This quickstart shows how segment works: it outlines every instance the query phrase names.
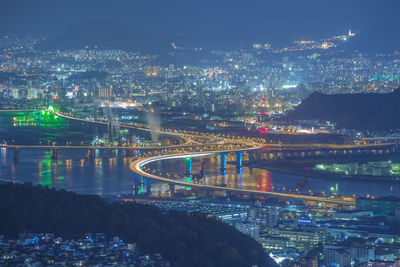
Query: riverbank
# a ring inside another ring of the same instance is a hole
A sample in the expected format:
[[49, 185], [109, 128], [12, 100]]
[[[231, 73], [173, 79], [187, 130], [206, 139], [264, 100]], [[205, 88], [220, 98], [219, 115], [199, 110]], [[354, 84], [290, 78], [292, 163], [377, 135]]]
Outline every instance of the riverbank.
[[257, 168], [269, 171], [275, 172], [295, 175], [320, 179], [341, 180], [363, 181], [386, 182], [395, 182], [400, 183], [400, 177], [390, 176], [354, 175], [345, 175], [336, 173], [320, 171], [315, 170], [314, 168], [316, 164], [321, 163], [321, 160], [294, 161], [292, 160], [270, 160], [268, 161], [257, 162], [252, 164], [246, 163], [242, 165], [251, 168]]

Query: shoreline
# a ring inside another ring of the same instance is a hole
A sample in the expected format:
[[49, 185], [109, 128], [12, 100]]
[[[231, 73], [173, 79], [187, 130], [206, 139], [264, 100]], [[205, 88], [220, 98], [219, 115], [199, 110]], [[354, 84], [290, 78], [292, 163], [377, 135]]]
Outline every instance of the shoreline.
[[302, 167], [299, 163], [297, 167], [298, 168], [294, 168], [289, 166], [273, 166], [267, 162], [259, 162], [261, 163], [245, 164], [242, 165], [249, 168], [256, 168], [269, 171], [285, 174], [290, 174], [300, 176], [313, 178], [318, 179], [341, 180], [347, 180], [358, 181], [387, 183], [393, 182], [400, 183], [400, 177], [376, 176], [372, 176], [352, 175], [344, 176], [326, 172], [318, 172], [311, 169], [307, 171], [300, 169]]

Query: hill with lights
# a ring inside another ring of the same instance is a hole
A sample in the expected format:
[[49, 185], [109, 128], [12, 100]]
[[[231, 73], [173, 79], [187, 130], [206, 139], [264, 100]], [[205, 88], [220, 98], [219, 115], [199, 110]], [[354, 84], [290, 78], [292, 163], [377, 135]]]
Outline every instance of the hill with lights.
[[391, 93], [381, 94], [374, 93], [364, 94], [349, 94], [327, 95], [316, 92], [312, 94], [286, 116], [292, 120], [309, 120], [330, 121], [336, 123], [337, 128], [342, 128], [362, 130], [381, 131], [386, 131], [400, 129], [400, 107], [398, 103], [400, 103], [400, 88]]

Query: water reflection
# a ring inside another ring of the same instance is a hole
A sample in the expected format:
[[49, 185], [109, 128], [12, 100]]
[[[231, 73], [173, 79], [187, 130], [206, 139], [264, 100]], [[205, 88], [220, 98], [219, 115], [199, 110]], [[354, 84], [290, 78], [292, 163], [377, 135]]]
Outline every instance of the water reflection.
[[93, 160], [82, 158], [82, 153], [71, 151], [61, 151], [57, 160], [51, 160], [49, 151], [29, 149], [24, 149], [20, 152], [19, 161], [15, 162], [13, 158], [13, 153], [11, 149], [6, 149], [0, 153], [0, 178], [2, 181], [25, 182], [30, 182], [60, 189], [64, 189], [86, 194], [110, 195], [125, 194], [130, 194], [132, 191], [132, 173], [129, 168], [130, 159], [122, 156], [115, 157], [110, 157], [101, 153], [102, 158], [97, 158]]
[[[194, 158], [192, 162], [192, 173], [195, 174], [199, 173], [201, 169], [201, 161], [205, 159], [205, 178], [200, 182], [209, 185], [215, 185], [248, 189], [267, 192], [291, 192], [304, 193], [318, 195], [327, 195], [335, 193], [348, 196], [357, 195], [365, 196], [370, 195], [380, 196], [395, 195], [399, 196], [400, 184], [395, 182], [375, 182], [358, 180], [326, 178], [322, 176], [318, 178], [279, 173], [262, 169], [243, 167], [239, 169], [233, 164], [227, 164], [225, 172], [220, 172], [220, 161], [219, 156], [211, 156], [204, 159], [198, 158]], [[170, 159], [151, 163], [147, 166], [152, 173], [176, 179], [185, 180], [185, 159]], [[235, 158], [228, 158], [228, 161], [233, 161]]]

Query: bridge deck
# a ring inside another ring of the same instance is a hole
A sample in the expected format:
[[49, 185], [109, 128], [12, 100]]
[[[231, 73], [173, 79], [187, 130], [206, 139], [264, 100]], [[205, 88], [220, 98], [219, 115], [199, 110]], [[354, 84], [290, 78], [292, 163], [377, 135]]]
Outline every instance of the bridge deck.
[[232, 192], [239, 193], [254, 195], [266, 196], [278, 198], [284, 198], [302, 200], [319, 202], [323, 202], [346, 205], [355, 205], [355, 201], [345, 200], [336, 198], [322, 197], [313, 196], [297, 194], [258, 191], [254, 190], [211, 185], [195, 184], [168, 178], [155, 175], [146, 172], [141, 168], [151, 162], [162, 160], [176, 158], [197, 157], [201, 157], [221, 153], [221, 151], [213, 151], [211, 152], [201, 153], [181, 154], [161, 156], [154, 157], [143, 159], [139, 159], [131, 163], [130, 167], [132, 171], [139, 175], [152, 179], [166, 183], [189, 187], [197, 188], [205, 190], [220, 190]]

